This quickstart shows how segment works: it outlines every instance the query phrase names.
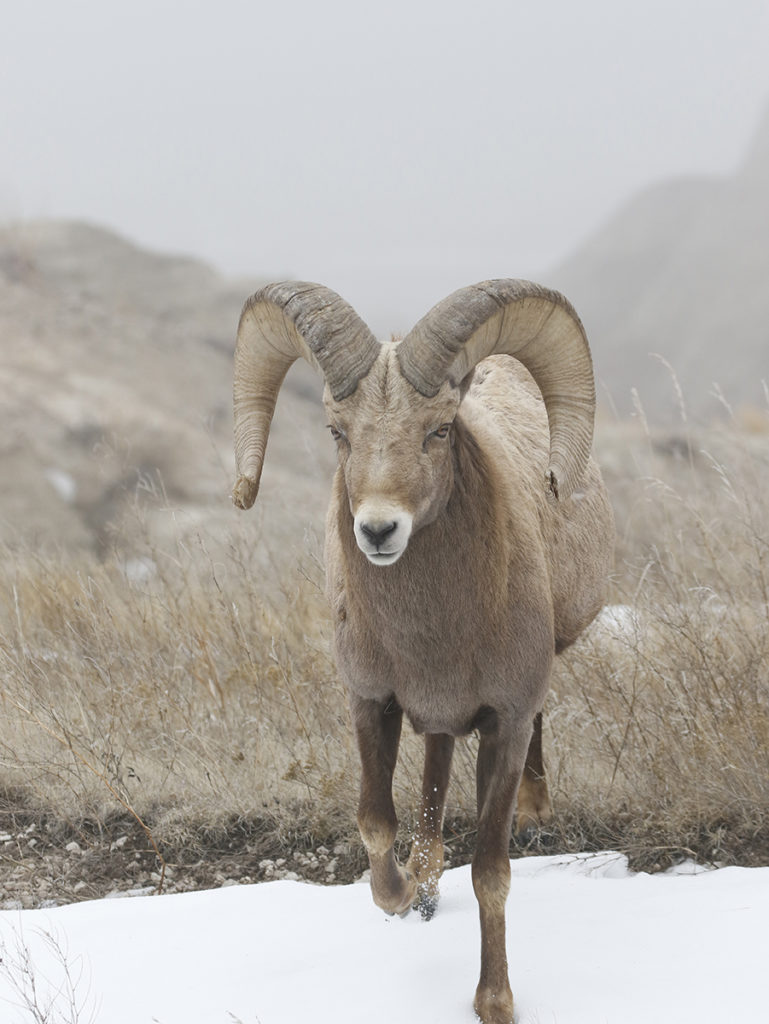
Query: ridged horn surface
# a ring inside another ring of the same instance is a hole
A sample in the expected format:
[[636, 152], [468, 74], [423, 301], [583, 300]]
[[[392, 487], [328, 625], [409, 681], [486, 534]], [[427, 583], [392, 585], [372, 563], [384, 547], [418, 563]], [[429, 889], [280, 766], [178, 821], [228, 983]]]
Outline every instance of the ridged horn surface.
[[269, 431], [279, 391], [288, 369], [297, 358], [304, 358], [323, 374], [335, 400], [341, 400], [353, 392], [361, 378], [366, 375], [379, 354], [380, 346], [368, 327], [348, 304], [330, 289], [313, 283], [290, 281], [267, 285], [248, 299], [243, 308], [238, 328], [233, 386], [235, 450], [237, 478], [233, 492], [233, 501], [240, 508], [250, 508], [257, 495]]
[[555, 497], [567, 498], [578, 485], [586, 467], [592, 443], [595, 403], [595, 389], [591, 356], [583, 326], [573, 307], [561, 294], [525, 280], [503, 279], [482, 282], [456, 291], [432, 308], [400, 343], [397, 353], [402, 373], [419, 392], [427, 396], [435, 395], [445, 380], [461, 381], [481, 359], [494, 354], [508, 354], [519, 360], [531, 373], [544, 399], [550, 426], [550, 458], [546, 480]]

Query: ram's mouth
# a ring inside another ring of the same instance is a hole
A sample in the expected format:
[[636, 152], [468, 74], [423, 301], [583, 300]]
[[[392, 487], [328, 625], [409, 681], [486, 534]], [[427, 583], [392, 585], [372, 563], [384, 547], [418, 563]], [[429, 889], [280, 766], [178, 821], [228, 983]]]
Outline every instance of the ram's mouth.
[[404, 549], [393, 552], [370, 551], [364, 551], [365, 556], [374, 564], [379, 565], [386, 565], [394, 563], [401, 555]]

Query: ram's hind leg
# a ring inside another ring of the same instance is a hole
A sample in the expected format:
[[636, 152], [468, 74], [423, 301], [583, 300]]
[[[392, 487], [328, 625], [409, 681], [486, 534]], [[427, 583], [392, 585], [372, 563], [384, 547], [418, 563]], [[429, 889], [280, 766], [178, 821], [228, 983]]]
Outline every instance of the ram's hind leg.
[[361, 762], [361, 783], [358, 820], [361, 836], [368, 853], [371, 871], [371, 886], [374, 902], [389, 914], [401, 914], [409, 910], [416, 896], [417, 881], [399, 866], [395, 857], [394, 846], [397, 830], [397, 820], [392, 798], [392, 780], [398, 752], [402, 721], [402, 711], [394, 701], [383, 704], [352, 697], [351, 710], [357, 736]]
[[542, 712], [535, 715], [534, 724], [518, 795], [516, 825], [516, 833], [520, 836], [530, 834], [549, 821], [552, 817], [552, 808], [545, 776], [545, 771], [542, 750]]
[[425, 760], [420, 813], [413, 840], [410, 856], [406, 866], [408, 872], [416, 878], [418, 885], [417, 907], [425, 920], [429, 920], [434, 914], [439, 896], [439, 880], [443, 870], [444, 856], [442, 829], [452, 756], [454, 747], [454, 737], [443, 734], [427, 734], [425, 738]]

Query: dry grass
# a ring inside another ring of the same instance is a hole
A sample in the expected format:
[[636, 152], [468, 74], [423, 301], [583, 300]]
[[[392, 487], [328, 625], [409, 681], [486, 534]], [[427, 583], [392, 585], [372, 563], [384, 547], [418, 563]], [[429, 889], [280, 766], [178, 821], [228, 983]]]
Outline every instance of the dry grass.
[[769, 485], [769, 433], [751, 435], [725, 429], [698, 438], [687, 434], [654, 438], [639, 429], [638, 437], [605, 439], [607, 461], [616, 468], [623, 453], [633, 457], [633, 470], [609, 482], [615, 499], [619, 534], [616, 572], [610, 600], [615, 604], [558, 666], [548, 707], [551, 741], [551, 773], [558, 800], [574, 815], [614, 822], [626, 846], [635, 846], [642, 861], [667, 863], [674, 856], [687, 851], [702, 857], [769, 861]]
[[297, 576], [285, 594], [266, 596], [234, 547], [225, 563], [211, 560], [201, 538], [195, 547], [180, 546], [174, 552], [147, 551], [144, 565], [155, 567], [150, 579], [130, 581], [118, 562], [75, 566], [36, 559], [28, 553], [14, 560], [12, 581], [3, 594], [0, 754], [7, 786], [29, 786], [41, 802], [74, 819], [105, 815], [116, 800], [166, 826], [193, 818], [209, 819], [218, 813], [243, 816], [274, 805], [277, 792], [286, 803], [312, 797], [332, 798], [338, 765], [347, 759], [344, 703], [329, 659], [323, 599], [313, 581]]
[[[303, 829], [318, 839], [354, 835], [357, 765], [343, 693], [335, 676], [318, 553], [308, 549], [301, 565], [276, 562], [266, 577], [257, 560], [253, 524], [235, 521], [228, 546], [203, 534], [161, 551], [147, 540], [128, 568], [119, 556], [85, 565], [8, 549], [0, 567], [0, 787], [22, 793], [28, 804], [73, 824], [104, 821], [117, 811], [129, 813], [163, 848], [193, 844], [200, 829], [226, 829], [234, 820], [270, 833], [275, 843], [291, 844]], [[722, 860], [769, 861], [769, 446], [768, 434], [726, 431], [697, 440], [685, 431], [657, 440], [641, 429], [616, 426], [603, 429], [599, 452], [616, 505], [619, 539], [611, 602], [626, 609], [597, 623], [558, 666], [547, 708], [549, 767], [559, 823], [549, 839], [557, 847], [624, 846], [643, 864], [664, 863], [687, 852]], [[449, 814], [459, 856], [472, 821], [474, 737], [460, 742]], [[407, 736], [395, 789], [407, 825], [420, 775], [420, 740]]]

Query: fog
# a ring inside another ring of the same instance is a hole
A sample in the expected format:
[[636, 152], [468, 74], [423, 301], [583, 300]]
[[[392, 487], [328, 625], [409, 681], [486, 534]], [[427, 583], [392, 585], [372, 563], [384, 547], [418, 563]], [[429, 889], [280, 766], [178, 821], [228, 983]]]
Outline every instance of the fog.
[[677, 174], [727, 174], [742, 159], [769, 95], [769, 9], [763, 0], [651, 0], [642, 5], [607, 0], [461, 3], [432, 0], [392, 0], [386, 5], [338, 0], [284, 4], [224, 0], [216, 5], [137, 0], [130, 5], [81, 0], [20, 5], [5, 1], [0, 47], [0, 218], [5, 222], [42, 216], [80, 218], [109, 226], [148, 246], [199, 255], [229, 275], [314, 278], [337, 289], [380, 331], [404, 328], [451, 289], [490, 276], [542, 277], [632, 193], [650, 182]]

